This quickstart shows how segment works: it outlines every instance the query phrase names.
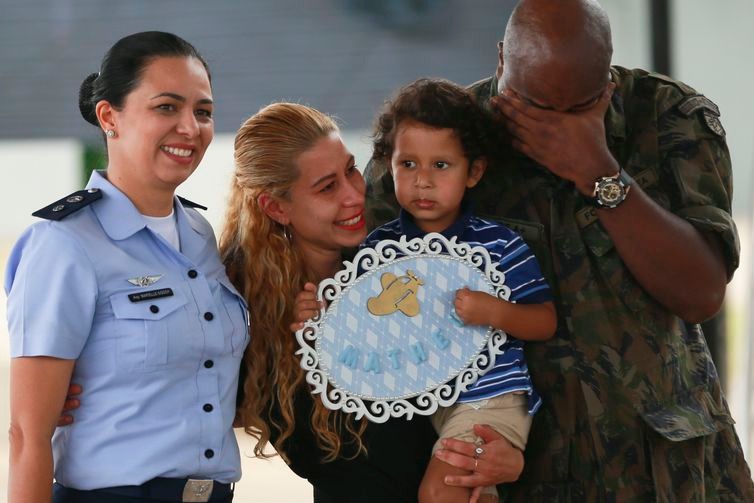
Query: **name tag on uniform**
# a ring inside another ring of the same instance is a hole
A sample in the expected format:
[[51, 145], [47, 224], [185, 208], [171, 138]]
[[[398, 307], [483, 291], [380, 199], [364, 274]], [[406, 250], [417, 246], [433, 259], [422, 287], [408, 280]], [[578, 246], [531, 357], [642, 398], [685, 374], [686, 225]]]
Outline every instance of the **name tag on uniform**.
[[147, 300], [152, 300], [165, 297], [173, 296], [174, 294], [171, 288], [165, 288], [131, 294], [128, 295], [128, 297], [131, 302], [139, 302]]

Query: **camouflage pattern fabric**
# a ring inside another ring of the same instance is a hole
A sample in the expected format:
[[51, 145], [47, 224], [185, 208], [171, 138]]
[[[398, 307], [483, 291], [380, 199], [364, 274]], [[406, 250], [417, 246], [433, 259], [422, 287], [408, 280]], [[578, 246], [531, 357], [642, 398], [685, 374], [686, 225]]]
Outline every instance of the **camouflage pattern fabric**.
[[[496, 220], [518, 231], [533, 250], [555, 294], [560, 326], [554, 339], [541, 343], [527, 343], [527, 363], [544, 405], [536, 415], [525, 454], [526, 466], [519, 481], [504, 488], [506, 501], [623, 502], [754, 501], [754, 485], [700, 327], [683, 322], [661, 306], [638, 285], [621, 260], [593, 208], [573, 186], [522, 155], [510, 151], [503, 161], [490, 167], [471, 195], [479, 217]], [[612, 67], [612, 76], [617, 87], [605, 119], [608, 146], [619, 163], [657, 204], [691, 223], [702, 233], [720, 242], [730, 277], [738, 266], [739, 242], [730, 211], [732, 185], [730, 160], [716, 106], [688, 86], [657, 74]], [[372, 162], [366, 169], [368, 225], [376, 226], [395, 217], [397, 208], [390, 176], [385, 167]], [[470, 89], [484, 107], [498, 86], [495, 77], [474, 84]]]

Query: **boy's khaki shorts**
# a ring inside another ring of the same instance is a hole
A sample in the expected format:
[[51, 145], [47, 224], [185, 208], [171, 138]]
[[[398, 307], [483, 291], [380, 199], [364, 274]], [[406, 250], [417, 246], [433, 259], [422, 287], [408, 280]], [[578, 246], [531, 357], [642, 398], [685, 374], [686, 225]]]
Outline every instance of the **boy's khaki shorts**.
[[[456, 404], [450, 407], [439, 409], [431, 418], [432, 424], [438, 433], [439, 437], [433, 448], [433, 452], [440, 448], [442, 438], [453, 438], [474, 443], [478, 438], [473, 431], [473, 424], [487, 424], [501, 434], [520, 450], [524, 450], [532, 422], [532, 416], [528, 414], [527, 397], [525, 393], [512, 392], [485, 400]], [[482, 494], [498, 495], [497, 489], [493, 486], [483, 488]]]
[[439, 409], [431, 418], [432, 423], [438, 433], [439, 438], [434, 447], [433, 452], [441, 447], [441, 438], [454, 438], [470, 442], [476, 442], [477, 438], [473, 431], [473, 424], [487, 424], [500, 433], [516, 447], [523, 451], [525, 447], [533, 418], [528, 413], [527, 397], [525, 393], [507, 393], [490, 399], [473, 402], [456, 404], [450, 407]]

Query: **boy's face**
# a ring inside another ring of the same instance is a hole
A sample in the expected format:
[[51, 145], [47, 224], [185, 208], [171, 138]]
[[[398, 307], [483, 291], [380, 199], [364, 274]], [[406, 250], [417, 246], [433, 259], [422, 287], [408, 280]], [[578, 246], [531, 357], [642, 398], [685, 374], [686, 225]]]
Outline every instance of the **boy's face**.
[[413, 120], [404, 120], [398, 125], [391, 165], [397, 199], [400, 205], [413, 216], [417, 225], [425, 232], [441, 232], [450, 226], [460, 215], [460, 205], [466, 189], [475, 186], [486, 169], [486, 161], [478, 159], [471, 164], [464, 154], [460, 140], [452, 129], [438, 129]]

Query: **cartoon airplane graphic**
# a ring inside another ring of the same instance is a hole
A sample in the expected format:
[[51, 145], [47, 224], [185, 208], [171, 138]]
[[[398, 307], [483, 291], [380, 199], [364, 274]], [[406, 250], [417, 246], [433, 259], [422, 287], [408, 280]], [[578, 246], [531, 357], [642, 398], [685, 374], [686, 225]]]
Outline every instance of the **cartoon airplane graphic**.
[[397, 277], [393, 274], [389, 272], [384, 273], [380, 278], [381, 285], [383, 290], [378, 296], [369, 298], [367, 304], [367, 308], [369, 312], [377, 316], [382, 316], [391, 314], [398, 310], [407, 316], [412, 317], [420, 313], [419, 302], [417, 296], [418, 287], [425, 283], [410, 270], [407, 270], [406, 275]]

